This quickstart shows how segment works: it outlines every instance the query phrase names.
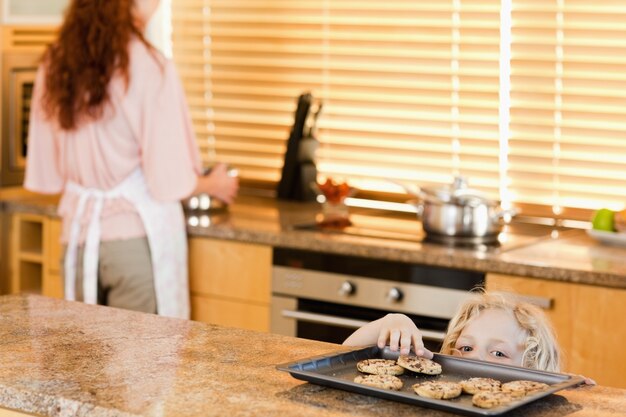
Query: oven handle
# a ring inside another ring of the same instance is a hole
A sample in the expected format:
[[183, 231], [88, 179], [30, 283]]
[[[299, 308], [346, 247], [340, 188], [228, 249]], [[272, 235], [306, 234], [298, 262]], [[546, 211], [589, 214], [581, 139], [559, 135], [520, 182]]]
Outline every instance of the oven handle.
[[[370, 322], [361, 320], [351, 319], [333, 316], [307, 312], [290, 310], [282, 310], [282, 315], [283, 317], [312, 323], [332, 325], [356, 329]], [[429, 330], [424, 330], [420, 329], [423, 339], [442, 342], [445, 336], [444, 332]]]

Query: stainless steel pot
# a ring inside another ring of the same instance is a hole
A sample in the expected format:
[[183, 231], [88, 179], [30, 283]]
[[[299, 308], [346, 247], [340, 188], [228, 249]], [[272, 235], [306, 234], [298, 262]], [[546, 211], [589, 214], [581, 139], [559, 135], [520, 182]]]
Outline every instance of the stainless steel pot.
[[487, 237], [497, 235], [505, 223], [505, 218], [509, 219], [516, 214], [516, 210], [505, 210], [501, 208], [499, 202], [488, 198], [483, 193], [467, 188], [467, 181], [458, 176], [452, 185], [441, 187], [428, 187], [422, 188], [418, 191], [405, 187], [410, 193], [415, 195], [420, 199], [410, 202], [416, 207], [418, 216], [422, 222], [423, 228], [426, 233], [450, 237]]
[[209, 195], [205, 193], [200, 194], [192, 196], [185, 202], [187, 209], [191, 210], [208, 211], [213, 211], [224, 210], [228, 208], [228, 205], [222, 201]]

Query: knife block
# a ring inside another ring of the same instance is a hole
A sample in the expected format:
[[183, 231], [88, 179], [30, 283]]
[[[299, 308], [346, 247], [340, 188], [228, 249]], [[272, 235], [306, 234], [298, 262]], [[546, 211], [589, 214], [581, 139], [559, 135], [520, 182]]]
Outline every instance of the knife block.
[[315, 183], [317, 178], [317, 170], [315, 164], [315, 152], [319, 143], [314, 137], [304, 134], [305, 128], [305, 122], [309, 114], [313, 97], [309, 92], [299, 97], [298, 104], [295, 115], [294, 124], [287, 145], [281, 178], [277, 190], [277, 197], [281, 199], [301, 201], [315, 201], [317, 196], [310, 184]]

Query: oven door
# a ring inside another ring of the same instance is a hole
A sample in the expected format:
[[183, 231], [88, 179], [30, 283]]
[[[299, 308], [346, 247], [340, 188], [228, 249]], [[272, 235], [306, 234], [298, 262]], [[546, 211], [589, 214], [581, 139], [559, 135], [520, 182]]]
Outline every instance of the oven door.
[[[340, 344], [358, 328], [372, 321], [380, 318], [389, 313], [382, 310], [304, 299], [274, 295], [272, 298], [271, 329], [273, 333]], [[442, 319], [430, 318], [412, 315], [408, 315], [416, 324], [422, 333], [425, 346], [429, 349], [436, 352], [440, 350], [448, 320]]]

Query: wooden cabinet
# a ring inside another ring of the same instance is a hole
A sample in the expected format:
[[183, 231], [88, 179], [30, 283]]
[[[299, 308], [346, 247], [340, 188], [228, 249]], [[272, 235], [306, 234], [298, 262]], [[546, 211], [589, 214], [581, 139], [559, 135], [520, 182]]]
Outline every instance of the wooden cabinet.
[[[263, 331], [269, 331], [270, 322], [271, 274], [272, 250], [269, 246], [206, 238], [189, 238], [189, 264], [192, 319], [226, 326]], [[10, 246], [9, 250], [10, 266], [6, 274], [9, 278], [6, 292], [13, 293], [25, 292], [63, 298], [63, 279], [61, 275], [62, 249], [60, 242], [61, 220], [41, 215], [14, 213], [8, 222]]]
[[60, 271], [60, 266], [62, 253], [60, 241], [61, 224], [60, 220], [40, 215], [17, 213], [12, 215], [10, 227], [10, 255], [11, 262], [9, 276], [9, 293], [33, 293], [59, 298], [63, 298], [63, 282]]
[[47, 249], [46, 264], [43, 286], [42, 290], [43, 294], [51, 297], [64, 298], [64, 280], [61, 274], [62, 270], [63, 251], [60, 239], [61, 235], [62, 223], [60, 219], [48, 219]]
[[8, 242], [10, 241], [9, 233], [10, 227], [10, 216], [3, 211], [0, 202], [0, 295], [9, 293], [10, 271], [10, 265], [9, 246]]
[[615, 387], [626, 388], [626, 361], [622, 352], [626, 344], [626, 334], [623, 323], [626, 318], [626, 290], [503, 275], [487, 274], [486, 285], [488, 290], [512, 291], [519, 294], [552, 299], [551, 306], [545, 311], [554, 324], [563, 353], [564, 361], [563, 371], [583, 375], [595, 379], [598, 384]]
[[207, 238], [189, 238], [189, 264], [192, 319], [209, 323], [260, 331], [269, 331], [270, 313], [272, 249], [268, 246]]

